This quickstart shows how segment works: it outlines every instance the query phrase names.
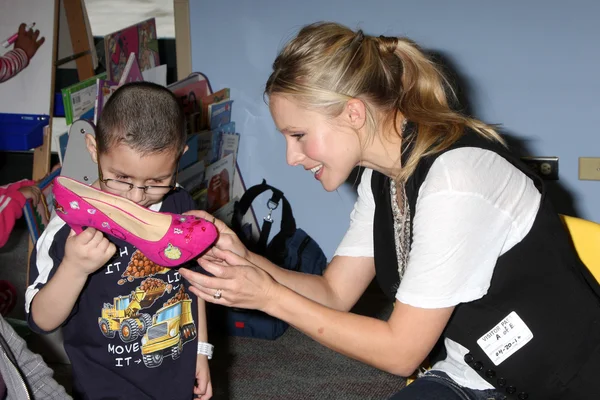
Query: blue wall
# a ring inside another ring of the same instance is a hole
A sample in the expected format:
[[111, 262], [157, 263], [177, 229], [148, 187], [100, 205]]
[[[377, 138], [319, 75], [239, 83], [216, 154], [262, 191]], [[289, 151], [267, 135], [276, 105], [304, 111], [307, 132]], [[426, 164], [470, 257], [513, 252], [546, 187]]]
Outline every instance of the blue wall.
[[[326, 193], [311, 174], [285, 164], [285, 141], [276, 130], [262, 97], [263, 86], [271, 72], [271, 64], [282, 46], [302, 25], [321, 20], [333, 20], [375, 35], [405, 35], [415, 40], [424, 48], [439, 52], [449, 59], [467, 84], [469, 99], [476, 115], [488, 123], [501, 123], [504, 131], [524, 144], [531, 155], [560, 157], [560, 182], [549, 186], [561, 212], [577, 212], [580, 216], [600, 222], [600, 181], [578, 181], [578, 156], [600, 156], [600, 141], [597, 130], [600, 125], [599, 99], [600, 27], [596, 20], [600, 13], [600, 2], [588, 0], [552, 2], [507, 0], [503, 1], [385, 0], [357, 1], [331, 0], [245, 0], [223, 1], [190, 0], [190, 9], [193, 70], [206, 73], [214, 88], [231, 87], [234, 104], [234, 118], [242, 135], [239, 162], [247, 186], [259, 183], [263, 178], [284, 191], [291, 202], [299, 225], [315, 238], [330, 257], [344, 234], [355, 198], [355, 191], [349, 184], [333, 193]], [[259, 218], [265, 215], [261, 206], [256, 208]]]

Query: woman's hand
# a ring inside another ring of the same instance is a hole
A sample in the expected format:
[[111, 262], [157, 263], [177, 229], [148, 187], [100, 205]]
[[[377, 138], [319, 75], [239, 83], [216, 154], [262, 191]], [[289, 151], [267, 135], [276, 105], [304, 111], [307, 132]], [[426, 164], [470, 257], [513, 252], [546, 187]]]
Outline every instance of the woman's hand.
[[212, 250], [216, 247], [218, 249], [231, 251], [241, 257], [247, 259], [249, 255], [249, 251], [247, 249], [242, 243], [236, 234], [223, 222], [205, 211], [197, 210], [185, 212], [184, 215], [192, 215], [206, 220], [213, 223], [217, 228], [219, 232], [219, 237], [212, 249], [208, 251], [200, 258], [209, 261], [220, 261], [214, 254]]
[[208, 302], [233, 307], [260, 310], [264, 310], [275, 297], [278, 285], [268, 273], [233, 252], [213, 248], [214, 257], [222, 262], [217, 263], [203, 257], [198, 261], [204, 270], [215, 276], [212, 277], [182, 268], [178, 272], [193, 286], [189, 289], [200, 298]]

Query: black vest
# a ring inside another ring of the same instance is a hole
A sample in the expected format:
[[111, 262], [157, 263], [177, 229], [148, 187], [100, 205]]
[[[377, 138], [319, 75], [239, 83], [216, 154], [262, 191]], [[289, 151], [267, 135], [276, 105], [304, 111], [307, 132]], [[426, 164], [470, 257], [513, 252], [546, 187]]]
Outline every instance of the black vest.
[[[470, 350], [464, 360], [489, 383], [506, 394], [509, 399], [600, 399], [600, 286], [578, 257], [566, 229], [547, 197], [542, 180], [534, 174], [516, 157], [499, 144], [490, 141], [468, 130], [461, 139], [445, 151], [463, 147], [476, 147], [496, 152], [532, 179], [541, 193], [541, 204], [533, 225], [526, 237], [498, 259], [487, 294], [474, 302], [458, 304], [430, 358], [434, 362], [445, 357], [441, 339], [447, 337]], [[389, 187], [390, 179], [374, 170], [371, 183], [376, 205], [374, 221], [374, 250], [377, 279], [384, 292], [394, 301], [399, 281]], [[533, 339], [496, 367], [476, 342], [512, 312], [516, 312], [533, 333]], [[444, 152], [422, 159], [405, 185], [411, 214], [411, 235], [419, 189], [435, 159]], [[405, 162], [412, 147], [408, 143], [402, 157]]]

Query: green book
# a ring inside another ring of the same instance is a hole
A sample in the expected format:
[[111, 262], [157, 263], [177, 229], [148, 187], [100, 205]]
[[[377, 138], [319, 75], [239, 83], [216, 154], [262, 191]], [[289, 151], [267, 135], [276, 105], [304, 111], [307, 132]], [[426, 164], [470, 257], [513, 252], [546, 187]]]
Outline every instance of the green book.
[[70, 86], [62, 89], [62, 95], [65, 113], [66, 122], [67, 126], [71, 124], [76, 120], [80, 118], [85, 113], [94, 108], [95, 104], [97, 90], [96, 89], [97, 79], [106, 79], [107, 75], [106, 72], [100, 74]]

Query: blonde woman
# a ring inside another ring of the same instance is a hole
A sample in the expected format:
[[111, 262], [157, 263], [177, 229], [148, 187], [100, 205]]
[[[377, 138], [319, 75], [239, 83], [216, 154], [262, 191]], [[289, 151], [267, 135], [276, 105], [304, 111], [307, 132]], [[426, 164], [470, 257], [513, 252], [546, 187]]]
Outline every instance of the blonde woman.
[[[452, 110], [449, 103], [453, 94], [437, 66], [410, 39], [367, 35], [334, 23], [317, 23], [305, 27], [281, 50], [265, 88], [273, 120], [287, 142], [287, 163], [310, 170], [328, 192], [342, 185], [356, 166], [365, 166], [349, 228], [322, 278], [284, 270], [244, 248], [232, 232], [218, 221], [222, 235], [216, 246], [198, 262], [215, 277], [182, 271], [200, 298], [221, 305], [257, 309], [284, 320], [322, 344], [348, 356], [394, 374], [409, 377], [429, 355], [432, 369], [393, 397], [397, 399], [587, 399], [600, 397], [600, 380], [595, 376], [600, 369], [600, 287], [577, 257], [559, 217], [546, 197], [543, 182], [526, 168], [507, 148], [493, 127]], [[374, 277], [395, 305], [388, 321], [348, 313]]]

